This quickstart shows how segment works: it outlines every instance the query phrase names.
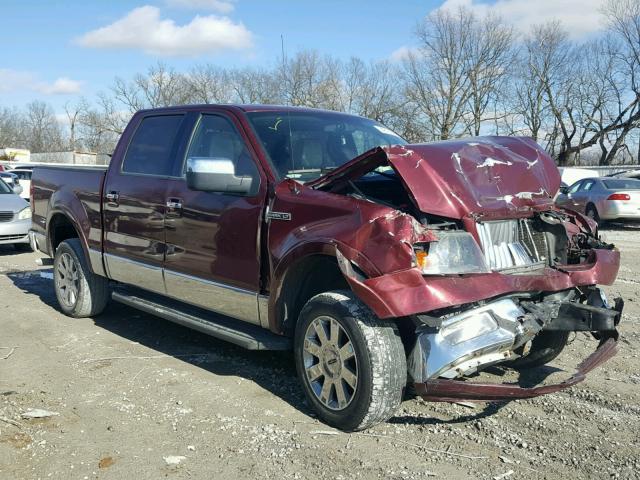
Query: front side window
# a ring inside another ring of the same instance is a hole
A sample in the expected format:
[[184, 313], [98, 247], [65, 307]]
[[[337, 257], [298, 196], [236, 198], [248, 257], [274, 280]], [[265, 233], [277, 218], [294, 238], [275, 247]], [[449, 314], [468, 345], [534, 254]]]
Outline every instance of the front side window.
[[280, 178], [288, 177], [304, 182], [314, 180], [327, 171], [339, 167], [361, 154], [375, 147], [408, 143], [388, 128], [372, 120], [360, 117], [330, 112], [301, 112], [249, 112], [247, 115], [273, 166]]
[[127, 150], [123, 163], [122, 171], [128, 173], [142, 174], [162, 176], [171, 176], [174, 162], [174, 144], [183, 119], [183, 115], [164, 115], [158, 116], [145, 117], [136, 130]]
[[231, 160], [235, 169], [233, 173], [237, 176], [249, 176], [255, 179], [258, 175], [257, 168], [247, 148], [244, 140], [235, 128], [231, 121], [224, 117], [217, 115], [203, 115], [198, 123], [187, 152], [187, 159], [191, 158], [214, 159], [225, 161]]

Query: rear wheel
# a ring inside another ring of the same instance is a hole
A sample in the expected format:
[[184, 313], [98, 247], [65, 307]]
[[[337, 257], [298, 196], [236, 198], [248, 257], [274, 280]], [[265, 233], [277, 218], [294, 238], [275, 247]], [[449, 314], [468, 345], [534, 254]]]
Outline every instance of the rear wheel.
[[402, 399], [402, 391], [406, 383], [406, 357], [397, 327], [392, 321], [381, 321], [349, 291], [334, 291], [319, 294], [307, 302], [300, 315], [295, 334], [294, 349], [296, 368], [307, 399], [322, 420], [332, 426], [347, 431], [361, 430], [386, 420], [394, 413]]
[[557, 357], [562, 351], [567, 343], [570, 331], [543, 331], [533, 338], [528, 354], [510, 362], [508, 365], [517, 370], [521, 370], [538, 367], [547, 364]]
[[109, 288], [107, 279], [92, 272], [87, 264], [79, 239], [73, 238], [64, 241], [57, 247], [54, 262], [54, 282], [56, 296], [61, 309], [67, 315], [78, 318], [88, 317], [100, 314], [104, 309], [109, 299]]
[[585, 211], [586, 215], [600, 225], [602, 222], [596, 207], [592, 204], [588, 204]]

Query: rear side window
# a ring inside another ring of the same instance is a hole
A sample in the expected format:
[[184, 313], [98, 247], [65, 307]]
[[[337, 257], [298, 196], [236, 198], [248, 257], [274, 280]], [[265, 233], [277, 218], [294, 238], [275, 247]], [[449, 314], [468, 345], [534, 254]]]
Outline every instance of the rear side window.
[[596, 182], [592, 180], [588, 180], [584, 182], [580, 190], [581, 191], [587, 191], [591, 190], [591, 189], [595, 183]]
[[165, 115], [144, 118], [135, 132], [127, 150], [123, 163], [122, 172], [163, 176], [171, 176], [174, 162], [174, 144], [184, 116], [180, 115]]
[[19, 179], [22, 180], [30, 180], [31, 178], [31, 172], [23, 171], [14, 171], [13, 173], [18, 176]]

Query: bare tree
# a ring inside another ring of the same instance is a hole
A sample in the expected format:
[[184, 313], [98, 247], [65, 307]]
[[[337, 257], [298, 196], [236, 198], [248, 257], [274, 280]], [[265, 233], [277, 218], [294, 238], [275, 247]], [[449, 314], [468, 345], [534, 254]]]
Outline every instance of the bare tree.
[[514, 36], [511, 28], [506, 26], [499, 17], [488, 16], [480, 21], [474, 22], [472, 31], [467, 34], [471, 36], [469, 49], [467, 74], [469, 78], [469, 106], [470, 118], [467, 129], [469, 133], [479, 136], [483, 122], [497, 119], [495, 112], [492, 118], [487, 118], [486, 113], [490, 104], [499, 105], [503, 104], [501, 97], [506, 81], [512, 77], [510, 70], [514, 62], [513, 47]]
[[59, 151], [64, 149], [64, 143], [62, 139], [62, 130], [60, 125], [51, 106], [45, 102], [39, 101], [33, 101], [26, 105], [25, 120], [25, 136], [27, 148], [33, 152]]
[[201, 103], [205, 104], [218, 103], [228, 103], [232, 101], [233, 97], [233, 89], [229, 77], [229, 73], [225, 70], [209, 64], [197, 65], [190, 70], [189, 74], [184, 76], [184, 87], [186, 90], [183, 97], [190, 103]]
[[459, 8], [453, 12], [439, 9], [425, 18], [415, 29], [420, 45], [418, 52], [410, 54], [405, 64], [405, 96], [424, 114], [427, 132], [431, 137], [445, 139], [467, 133], [478, 135], [487, 110], [491, 102], [496, 100], [502, 84], [509, 74], [509, 68], [512, 61], [512, 50], [513, 34], [511, 29], [505, 26], [500, 18], [491, 16], [480, 18], [468, 9]]
[[241, 103], [248, 104], [270, 104], [285, 103], [282, 96], [283, 93], [278, 82], [278, 76], [276, 72], [267, 70], [248, 68], [231, 70], [228, 74], [230, 84], [233, 94], [229, 100], [236, 100]]
[[23, 113], [16, 108], [5, 108], [0, 109], [0, 148], [9, 147], [26, 148], [25, 122]]
[[322, 57], [317, 51], [309, 50], [304, 50], [299, 52], [291, 59], [284, 58], [279, 69], [279, 84], [282, 90], [281, 96], [286, 104], [297, 106], [305, 106], [321, 108], [335, 108], [339, 106], [340, 91], [339, 86], [339, 78], [340, 66], [337, 61], [328, 57]]

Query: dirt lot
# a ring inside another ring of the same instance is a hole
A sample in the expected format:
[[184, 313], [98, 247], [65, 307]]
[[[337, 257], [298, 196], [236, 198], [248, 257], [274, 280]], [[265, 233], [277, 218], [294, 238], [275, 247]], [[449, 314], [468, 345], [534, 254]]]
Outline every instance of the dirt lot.
[[[640, 304], [640, 230], [619, 228], [605, 232], [608, 240], [622, 248], [623, 264], [618, 281], [606, 293], [625, 297], [627, 306], [621, 327], [622, 341], [619, 355], [591, 374], [586, 382], [568, 391], [528, 401], [470, 406], [427, 403], [414, 399], [405, 401], [393, 419], [361, 434], [343, 434], [315, 421], [301, 394], [289, 354], [249, 352], [114, 303], [96, 319], [73, 320], [57, 312], [50, 269], [35, 266], [36, 254], [16, 254], [11, 247], [0, 247], [0, 366], [0, 479], [90, 479], [225, 478], [356, 479], [490, 478], [517, 479], [560, 478], [640, 478]], [[596, 346], [594, 341], [581, 333], [553, 365], [522, 375], [496, 368], [480, 376], [484, 379], [519, 381], [523, 386], [562, 378]], [[48, 418], [25, 419], [20, 416], [34, 408], [58, 413]]]

